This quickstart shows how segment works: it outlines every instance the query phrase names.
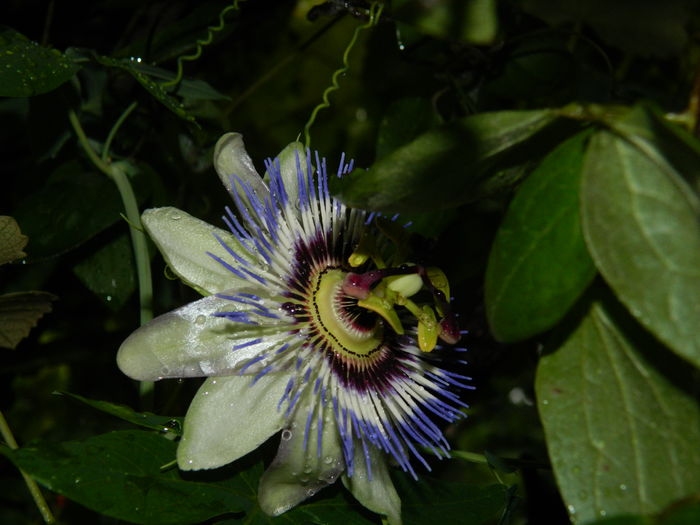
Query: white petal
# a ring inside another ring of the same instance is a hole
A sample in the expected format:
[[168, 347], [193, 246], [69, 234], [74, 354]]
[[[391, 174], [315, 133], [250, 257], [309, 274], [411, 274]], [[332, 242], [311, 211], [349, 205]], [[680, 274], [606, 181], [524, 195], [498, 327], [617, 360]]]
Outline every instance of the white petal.
[[353, 477], [343, 475], [342, 479], [345, 486], [362, 505], [373, 512], [387, 516], [389, 525], [401, 525], [401, 501], [395, 489], [388, 470], [386, 460], [381, 451], [370, 445], [368, 447], [368, 452], [371, 470], [371, 480], [368, 472], [365, 458], [361, 445], [356, 445]]
[[280, 430], [284, 423], [283, 413], [277, 411], [277, 405], [284, 392], [287, 379], [287, 374], [267, 374], [251, 385], [252, 378], [248, 376], [237, 376], [210, 378], [200, 387], [187, 412], [184, 424], [184, 432], [177, 451], [177, 459], [179, 467], [184, 470], [192, 470], [218, 468], [241, 457], [257, 448], [272, 435]]
[[[297, 165], [304, 176], [305, 181], [308, 167], [306, 151], [302, 143], [298, 142], [292, 142], [284, 148], [274, 160], [275, 167], [279, 161], [281, 179], [282, 179], [289, 202], [298, 205], [299, 185], [298, 171]], [[269, 182], [269, 173], [266, 171], [264, 178], [265, 182]]]
[[162, 315], [136, 330], [122, 344], [117, 355], [117, 363], [122, 372], [134, 379], [151, 381], [169, 377], [195, 377], [231, 374], [238, 365], [260, 353], [260, 344], [233, 350], [235, 346], [260, 337], [255, 326], [251, 326], [250, 334], [240, 332], [248, 327], [223, 318], [211, 316], [214, 312], [233, 311], [240, 304], [213, 296], [209, 296]]
[[[231, 176], [236, 176], [249, 185], [252, 190], [262, 199], [268, 192], [267, 187], [255, 169], [252, 161], [246, 152], [241, 133], [225, 133], [217, 142], [214, 151], [214, 166], [222, 182], [229, 193], [233, 194], [234, 190], [232, 186], [234, 180]], [[239, 195], [244, 196], [243, 192], [238, 191]]]
[[215, 234], [219, 236], [229, 247], [242, 257], [250, 260], [250, 256], [232, 234], [209, 224], [175, 208], [167, 207], [146, 210], [141, 217], [146, 230], [175, 274], [202, 294], [207, 295], [231, 288], [240, 282], [246, 283], [206, 253], [210, 252], [228, 261], [232, 259], [217, 240]]
[[340, 440], [332, 410], [328, 407], [325, 408], [326, 417], [321, 416], [322, 426], [322, 438], [320, 451], [318, 447], [318, 412], [312, 412], [312, 419], [306, 435], [308, 413], [313, 403], [318, 402], [317, 410], [322, 406], [308, 387], [307, 404], [302, 410], [300, 406], [292, 423], [283, 430], [279, 450], [273, 462], [260, 479], [258, 494], [258, 502], [263, 511], [269, 515], [278, 516], [313, 495], [323, 488], [335, 482], [344, 469], [344, 462]]

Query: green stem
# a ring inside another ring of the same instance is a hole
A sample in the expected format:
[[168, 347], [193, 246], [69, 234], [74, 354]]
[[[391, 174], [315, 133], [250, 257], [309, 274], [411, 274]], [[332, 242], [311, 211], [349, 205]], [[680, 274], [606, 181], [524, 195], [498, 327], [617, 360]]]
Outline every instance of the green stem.
[[[110, 132], [101, 159], [91, 146], [74, 111], [69, 110], [69, 119], [84, 150], [96, 167], [114, 181], [119, 191], [128, 221], [133, 226], [129, 229], [136, 262], [140, 304], [140, 324], [144, 324], [152, 319], [152, 284], [150, 264], [146, 239], [141, 222], [137, 201], [128, 177], [121, 164], [109, 162], [109, 145], [115, 134], [126, 118], [135, 108], [135, 104], [131, 104], [119, 118]], [[140, 394], [144, 408], [150, 408], [152, 400], [153, 382], [141, 382], [140, 387]]]
[[465, 460], [473, 463], [482, 464], [488, 464], [488, 460], [486, 458], [483, 454], [474, 453], [465, 451], [457, 450], [453, 450], [449, 452], [453, 458], [457, 458]]
[[[39, 487], [33, 479], [21, 469], [19, 470], [37, 507], [45, 523], [50, 524], [57, 523]], [[2, 412], [0, 410], [0, 433], [5, 441], [12, 450], [19, 448], [17, 443]]]
[[111, 149], [111, 144], [117, 132], [123, 123], [126, 119], [137, 106], [137, 102], [133, 102], [120, 116], [115, 123], [109, 133], [103, 148], [102, 157], [101, 157], [104, 162], [108, 162], [110, 147]]

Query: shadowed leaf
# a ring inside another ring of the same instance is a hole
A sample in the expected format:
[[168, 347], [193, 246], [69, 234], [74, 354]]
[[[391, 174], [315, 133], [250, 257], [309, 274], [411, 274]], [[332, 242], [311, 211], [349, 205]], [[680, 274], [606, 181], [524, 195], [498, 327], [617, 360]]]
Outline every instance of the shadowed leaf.
[[29, 333], [43, 315], [51, 311], [51, 302], [57, 298], [50, 293], [38, 291], [28, 291], [0, 295], [0, 347], [14, 349]]
[[22, 234], [18, 225], [14, 218], [7, 216], [0, 216], [0, 266], [12, 261], [27, 256], [23, 249], [27, 245], [28, 238]]

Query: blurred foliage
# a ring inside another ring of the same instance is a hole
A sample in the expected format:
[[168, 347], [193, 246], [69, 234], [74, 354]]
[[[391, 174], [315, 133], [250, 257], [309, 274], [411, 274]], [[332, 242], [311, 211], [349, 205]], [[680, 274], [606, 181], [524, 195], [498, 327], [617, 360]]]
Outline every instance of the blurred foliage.
[[[700, 310], [700, 73], [700, 1], [395, 0], [386, 2], [379, 23], [361, 32], [325, 108], [310, 127], [311, 147], [334, 160], [343, 151], [363, 167], [334, 183], [333, 192], [350, 205], [405, 216], [416, 257], [445, 269], [451, 281], [477, 390], [466, 395], [470, 419], [445, 429], [459, 459], [432, 463], [433, 471], [418, 482], [396, 476], [407, 525], [440, 521], [497, 524], [679, 525], [700, 523], [700, 413], [698, 402], [700, 339], [695, 333]], [[173, 0], [73, 2], [7, 0], [0, 5], [0, 105], [3, 184], [0, 199], [0, 343], [6, 348], [0, 371], [0, 406], [21, 448], [0, 445], [0, 523], [35, 524], [41, 520], [16, 466], [44, 485], [48, 505], [61, 523], [380, 523], [338, 486], [325, 490], [279, 519], [266, 518], [256, 506], [254, 486], [275, 451], [271, 443], [237, 463], [212, 472], [181, 473], [171, 466], [181, 421], [197, 381], [157, 383], [153, 407], [142, 406], [137, 386], [119, 373], [113, 358], [121, 341], [137, 327], [144, 299], [122, 190], [129, 185], [138, 208], [173, 205], [215, 224], [228, 201], [211, 169], [212, 146], [224, 131], [241, 131], [252, 159], [262, 160], [299, 137], [336, 71], [356, 28], [367, 23], [370, 4], [364, 1], [254, 0], [243, 2]], [[194, 298], [194, 293], [165, 273], [163, 260], [153, 256], [153, 312], [161, 314]], [[68, 114], [73, 115], [86, 136], [80, 140]]]

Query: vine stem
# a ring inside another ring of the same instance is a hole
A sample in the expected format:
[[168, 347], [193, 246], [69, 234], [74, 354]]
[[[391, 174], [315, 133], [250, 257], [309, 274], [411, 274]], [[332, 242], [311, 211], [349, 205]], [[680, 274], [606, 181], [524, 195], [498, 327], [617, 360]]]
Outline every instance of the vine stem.
[[223, 29], [225, 25], [224, 16], [230, 11], [239, 9], [238, 2], [246, 0], [234, 0], [232, 4], [223, 8], [219, 15], [217, 26], [209, 26], [207, 29], [207, 35], [205, 38], [196, 40], [196, 47], [195, 52], [189, 55], [183, 55], [177, 58], [177, 72], [175, 77], [171, 80], [161, 84], [163, 88], [176, 86], [182, 81], [183, 75], [183, 62], [197, 60], [201, 55], [204, 47], [211, 44], [215, 34]]
[[377, 24], [382, 12], [384, 5], [374, 1], [369, 8], [369, 20], [363, 25], [356, 27], [352, 37], [343, 54], [342, 61], [342, 67], [335, 71], [331, 78], [331, 84], [323, 93], [322, 98], [322, 102], [314, 108], [308, 121], [304, 127], [305, 145], [308, 149], [310, 146], [310, 129], [314, 122], [319, 112], [323, 109], [330, 107], [330, 102], [329, 97], [332, 92], [339, 89], [339, 77], [349, 71], [349, 56], [358, 39], [359, 35], [363, 30], [368, 29]]
[[[113, 163], [109, 161], [109, 147], [116, 133], [125, 120], [137, 105], [133, 102], [122, 114], [111, 129], [101, 157], [93, 149], [74, 111], [69, 110], [69, 119], [82, 147], [94, 165], [115, 183], [120, 194], [128, 222], [132, 226], [129, 228], [136, 264], [140, 305], [140, 324], [145, 324], [153, 318], [152, 307], [152, 284], [151, 271], [147, 243], [140, 217], [138, 206], [134, 192], [126, 172], [122, 163]], [[153, 382], [140, 382], [140, 396], [144, 408], [151, 408], [153, 391]]]
[[[40, 489], [37, 484], [21, 467], [19, 470], [38, 509], [45, 523], [50, 524], [57, 523]], [[2, 412], [0, 410], [0, 433], [10, 449], [15, 450], [19, 448], [12, 432]]]

